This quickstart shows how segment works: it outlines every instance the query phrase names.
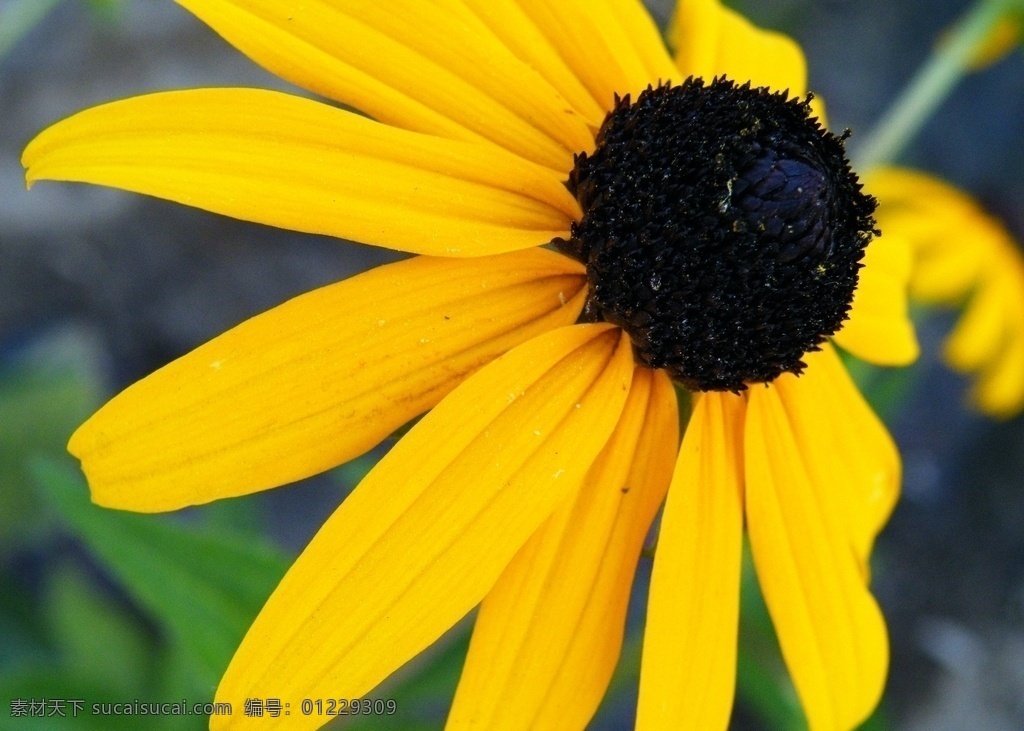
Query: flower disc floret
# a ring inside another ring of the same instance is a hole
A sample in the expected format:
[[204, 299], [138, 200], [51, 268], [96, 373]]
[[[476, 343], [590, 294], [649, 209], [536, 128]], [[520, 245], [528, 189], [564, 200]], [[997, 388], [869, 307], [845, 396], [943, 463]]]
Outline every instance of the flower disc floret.
[[629, 332], [638, 361], [649, 367], [666, 369], [674, 380], [692, 390], [743, 390], [748, 383], [771, 381], [784, 372], [800, 373], [805, 366], [801, 359], [839, 329], [850, 308], [864, 250], [873, 235], [875, 200], [863, 193], [845, 155], [843, 140], [821, 127], [807, 100], [790, 99], [787, 94], [718, 78], [709, 83], [689, 77], [682, 85], [650, 87], [633, 100], [623, 96], [601, 126], [594, 152], [578, 155], [567, 183], [585, 213], [573, 226], [571, 239], [557, 242], [562, 250], [586, 264], [591, 291], [589, 316], [615, 323]]

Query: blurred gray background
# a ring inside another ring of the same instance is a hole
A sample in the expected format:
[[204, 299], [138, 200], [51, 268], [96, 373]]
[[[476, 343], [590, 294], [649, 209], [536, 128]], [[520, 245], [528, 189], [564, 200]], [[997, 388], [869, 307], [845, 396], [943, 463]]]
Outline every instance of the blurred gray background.
[[[233, 85], [289, 88], [254, 65], [169, 0], [125, 0], [114, 20], [103, 21], [80, 0], [65, 0], [0, 61], [0, 353], [16, 351], [43, 332], [68, 328], [91, 344], [105, 368], [106, 385], [111, 393], [228, 327], [291, 296], [393, 258], [393, 254], [338, 241], [265, 228], [126, 193], [84, 186], [45, 183], [26, 193], [19, 156], [26, 142], [49, 123], [90, 105], [147, 91], [204, 86]], [[931, 317], [921, 335], [929, 354], [914, 368], [917, 378], [892, 427], [904, 453], [905, 495], [879, 544], [875, 588], [888, 618], [893, 648], [888, 704], [899, 729], [1024, 729], [1024, 419], [994, 425], [962, 409], [965, 384], [936, 363], [934, 352], [951, 318]], [[927, 56], [938, 33], [968, 7], [958, 0], [782, 0], [736, 3], [762, 24], [787, 30], [803, 44], [810, 61], [811, 87], [826, 99], [833, 127], [850, 127], [856, 134], [868, 130]], [[970, 191], [1024, 236], [1024, 58], [1021, 53], [962, 83], [906, 153], [903, 162], [937, 173]], [[277, 538], [291, 550], [299, 549], [337, 502], [337, 485], [314, 482], [261, 496]], [[741, 709], [734, 721], [735, 728], [759, 728]], [[670, 3], [650, 3], [662, 24], [668, 18]]]

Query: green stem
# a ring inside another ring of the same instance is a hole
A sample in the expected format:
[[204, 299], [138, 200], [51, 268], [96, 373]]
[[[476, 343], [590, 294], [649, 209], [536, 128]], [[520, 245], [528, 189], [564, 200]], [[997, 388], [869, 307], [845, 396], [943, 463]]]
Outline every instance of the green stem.
[[48, 14], [54, 9], [61, 0], [12, 0], [0, 13], [0, 63], [20, 40], [29, 32]]
[[949, 38], [919, 71], [855, 152], [857, 169], [862, 172], [893, 161], [959, 81], [968, 72], [969, 62], [979, 45], [984, 42], [1003, 14], [1017, 4], [1016, 0], [980, 0], [954, 28]]

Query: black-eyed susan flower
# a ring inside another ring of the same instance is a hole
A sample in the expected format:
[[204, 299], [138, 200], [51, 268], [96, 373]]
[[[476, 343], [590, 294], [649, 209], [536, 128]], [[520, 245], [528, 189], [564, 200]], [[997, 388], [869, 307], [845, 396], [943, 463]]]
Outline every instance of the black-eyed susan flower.
[[[743, 523], [784, 654], [813, 729], [850, 729], [876, 705], [887, 671], [885, 622], [867, 587], [866, 557], [898, 494], [899, 460], [889, 435], [864, 402], [826, 338], [885, 363], [910, 360], [916, 348], [905, 310], [906, 256], [895, 246], [870, 245], [873, 201], [862, 193], [838, 138], [822, 130], [805, 100], [804, 57], [790, 39], [760, 30], [713, 0], [684, 1], [678, 11], [676, 66], [642, 6], [633, 0], [395, 0], [387, 1], [181, 0], [183, 4], [257, 62], [311, 91], [366, 112], [374, 121], [326, 104], [268, 91], [225, 89], [154, 94], [90, 109], [43, 132], [26, 151], [27, 176], [115, 185], [272, 225], [354, 239], [421, 255], [304, 295], [242, 324], [124, 391], [77, 431], [68, 448], [81, 459], [96, 503], [152, 512], [270, 488], [328, 469], [367, 450], [400, 425], [427, 411], [329, 519], [276, 589], [233, 658], [216, 695], [240, 710], [245, 698], [281, 698], [293, 711], [276, 719], [217, 716], [214, 728], [317, 727], [326, 718], [296, 713], [303, 698], [360, 698], [482, 602], [449, 728], [581, 728], [595, 711], [618, 657], [628, 596], [642, 542], [668, 491], [654, 570], [640, 688], [638, 728], [725, 728], [733, 700]], [[692, 415], [680, 448], [674, 381], [694, 392]]]
[[883, 168], [870, 174], [870, 190], [879, 199], [878, 220], [886, 236], [898, 236], [910, 245], [914, 260], [910, 294], [924, 304], [964, 308], [964, 313], [944, 346], [944, 358], [953, 369], [978, 376], [970, 396], [980, 411], [1004, 419], [1019, 413], [1024, 406], [1024, 257], [1007, 229], [964, 193], [926, 173], [898, 168]]

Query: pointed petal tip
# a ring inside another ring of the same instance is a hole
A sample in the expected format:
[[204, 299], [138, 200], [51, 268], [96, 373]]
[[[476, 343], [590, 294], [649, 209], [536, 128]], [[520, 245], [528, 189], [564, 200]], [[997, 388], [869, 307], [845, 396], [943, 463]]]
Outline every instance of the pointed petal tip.
[[902, 352], [894, 352], [894, 358], [898, 357], [898, 361], [893, 363], [893, 365], [900, 366], [904, 366], [909, 365], [917, 361], [920, 356], [921, 350], [920, 345], [915, 332], [911, 340], [907, 342]]
[[37, 133], [24, 147], [20, 160], [21, 164], [25, 171], [26, 186], [30, 189], [34, 183], [45, 178], [39, 174], [39, 164], [45, 153], [45, 142], [52, 134], [54, 128], [59, 126], [64, 122], [58, 121]]
[[121, 504], [116, 500], [112, 500], [109, 495], [105, 495], [102, 490], [97, 490], [97, 481], [90, 476], [90, 464], [88, 458], [92, 417], [78, 427], [71, 436], [66, 446], [68, 453], [78, 461], [80, 470], [85, 478], [89, 490], [90, 502], [100, 507], [118, 509], [134, 509], [127, 505]]
[[[552, 252], [539, 249], [493, 257], [454, 260], [420, 257], [388, 265], [295, 298], [239, 325], [121, 392], [78, 428], [68, 442], [68, 451], [82, 462], [97, 504], [143, 512], [169, 510], [276, 487], [319, 473], [365, 453], [401, 425], [431, 408], [466, 377], [517, 345], [575, 321], [583, 305], [584, 281], [575, 262]], [[324, 318], [323, 313], [345, 309], [347, 318]]]
[[90, 108], [53, 125], [28, 144], [23, 159], [29, 180], [44, 178], [103, 185], [166, 199], [235, 218], [298, 231], [328, 235], [418, 253], [460, 256], [479, 256], [531, 248], [565, 234], [579, 213], [578, 204], [552, 171], [492, 145], [450, 140], [394, 128], [318, 102], [279, 92], [255, 89], [223, 88], [164, 92], [133, 97]]
[[82, 430], [85, 425], [84, 423], [75, 430], [67, 442], [66, 446], [67, 452], [77, 459], [81, 460], [83, 451], [83, 437], [81, 436]]

